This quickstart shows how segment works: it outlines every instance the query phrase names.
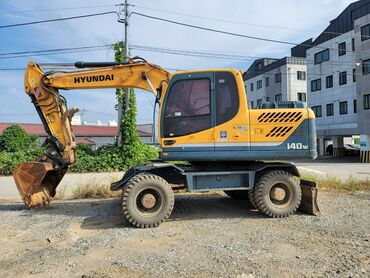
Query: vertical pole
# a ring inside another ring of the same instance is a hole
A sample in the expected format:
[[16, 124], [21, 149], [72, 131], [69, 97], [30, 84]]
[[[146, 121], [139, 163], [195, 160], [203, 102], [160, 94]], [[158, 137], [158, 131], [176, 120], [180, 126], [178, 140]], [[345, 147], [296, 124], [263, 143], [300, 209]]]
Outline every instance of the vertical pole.
[[[127, 62], [129, 58], [129, 16], [129, 5], [128, 0], [125, 0], [124, 7], [125, 5], [125, 35], [124, 39], [125, 47], [124, 62]], [[130, 95], [130, 91], [129, 89], [125, 89], [126, 93], [125, 94], [125, 112], [127, 112], [129, 108]]]
[[[127, 62], [128, 61], [129, 53], [128, 38], [129, 20], [129, 14], [128, 7], [129, 5], [128, 0], [125, 0], [124, 5], [123, 3], [124, 9], [124, 26], [125, 24], [124, 31], [124, 45], [123, 62]], [[121, 130], [121, 127], [123, 119], [123, 113], [127, 113], [127, 112], [129, 108], [129, 99], [130, 101], [129, 89], [123, 89], [123, 90], [125, 94], [125, 100], [119, 98], [118, 103], [118, 124]], [[120, 130], [118, 136], [117, 141], [118, 145], [122, 145], [122, 135]], [[118, 61], [122, 63], [122, 60]]]

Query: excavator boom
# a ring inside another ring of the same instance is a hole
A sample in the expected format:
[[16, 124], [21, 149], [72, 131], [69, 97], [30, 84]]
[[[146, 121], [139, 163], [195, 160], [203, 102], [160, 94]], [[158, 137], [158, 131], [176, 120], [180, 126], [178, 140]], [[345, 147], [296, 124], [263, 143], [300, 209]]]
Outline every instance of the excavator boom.
[[56, 194], [56, 188], [66, 172], [69, 165], [74, 163], [76, 159], [76, 144], [71, 124], [71, 118], [77, 109], [68, 110], [66, 101], [57, 89], [87, 89], [110, 88], [139, 88], [160, 95], [163, 87], [166, 87], [171, 75], [170, 73], [156, 65], [149, 63], [142, 59], [133, 59], [125, 63], [87, 63], [79, 62], [75, 63], [75, 68], [83, 68], [76, 70], [57, 70], [46, 72], [36, 63], [30, 62], [27, 67], [25, 75], [25, 91], [30, 97], [35, 107], [48, 135], [46, 142], [46, 149], [43, 155], [36, 159], [36, 161], [18, 164], [13, 174], [18, 190], [27, 208], [43, 206], [50, 204], [51, 198]]

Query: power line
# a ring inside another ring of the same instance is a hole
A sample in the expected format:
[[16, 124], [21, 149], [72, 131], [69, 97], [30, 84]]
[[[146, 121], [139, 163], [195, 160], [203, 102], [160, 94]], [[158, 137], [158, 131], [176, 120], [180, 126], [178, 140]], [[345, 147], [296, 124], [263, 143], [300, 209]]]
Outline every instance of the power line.
[[1, 57], [0, 55], [0, 60], [6, 59], [19, 58], [28, 57], [39, 56], [58, 55], [71, 53], [90, 52], [98, 51], [107, 50], [106, 47], [102, 49], [98, 48], [95, 48], [79, 50], [68, 51], [56, 52], [47, 53], [31, 54], [19, 55], [13, 56], [9, 56]]
[[85, 49], [99, 47], [104, 47], [111, 46], [111, 44], [104, 44], [106, 45], [101, 45], [85, 46], [77, 47], [59, 48], [42, 50], [26, 51], [14, 52], [10, 52], [0, 53], [0, 56], [7, 55], [14, 55], [31, 54], [48, 52], [52, 52], [70, 50]]
[[[278, 29], [294, 30], [299, 31], [311, 31], [310, 29], [300, 28], [282, 26], [278, 26], [259, 24], [244, 22], [229, 20], [211, 17], [195, 15], [166, 10], [151, 8], [134, 4], [136, 5], [131, 5], [136, 8], [150, 10], [169, 14], [173, 14], [178, 15], [195, 18], [215, 21], [229, 23], [243, 25], [261, 27], [265, 28]], [[320, 32], [324, 34], [341, 35], [345, 33], [326, 31]], [[360, 37], [362, 36], [360, 35], [356, 35]]]
[[[184, 50], [164, 48], [152, 47], [137, 45], [132, 45], [131, 48], [134, 49], [144, 51], [169, 54], [177, 55], [190, 56], [204, 58], [220, 59], [231, 60], [244, 61], [249, 60], [253, 61], [257, 59], [262, 59], [266, 57], [251, 56], [231, 54], [219, 52], [218, 53], [214, 52], [209, 52], [197, 50]], [[333, 65], [340, 64], [340, 65], [345, 64], [354, 65], [354, 62], [328, 61], [325, 63], [329, 63]], [[279, 58], [275, 60], [280, 60]]]
[[[301, 46], [305, 46], [310, 48], [327, 49], [338, 51], [338, 48], [315, 46], [308, 44], [298, 43], [280, 40], [266, 38], [247, 35], [231, 32], [200, 26], [181, 22], [167, 19], [159, 17], [149, 15], [136, 12], [132, 12], [131, 14], [134, 14], [139, 16], [148, 18], [173, 24], [205, 31], [239, 37], [250, 39], [275, 43], [288, 45]], [[369, 52], [346, 50], [349, 52], [370, 54]]]
[[112, 4], [113, 5], [106, 5], [88, 6], [71, 7], [59, 8], [48, 9], [32, 10], [26, 10], [14, 11], [0, 12], [0, 15], [6, 14], [10, 14], [29, 13], [36, 13], [40, 12], [59, 11], [67, 10], [86, 9], [90, 9], [106, 7], [112, 7], [117, 6]]
[[238, 55], [222, 53], [216, 53], [201, 51], [185, 50], [171, 49], [167, 48], [151, 47], [136, 45], [131, 45], [131, 49], [133, 49], [152, 52], [163, 53], [181, 55], [188, 56], [192, 56], [208, 58], [226, 59], [231, 60], [244, 60], [260, 58], [262, 57], [258, 57], [246, 56]]
[[29, 25], [44, 23], [51, 22], [61, 21], [75, 19], [91, 17], [104, 15], [111, 14], [116, 14], [119, 18], [119, 13], [115, 11], [110, 11], [108, 12], [97, 13], [91, 14], [83, 15], [68, 17], [51, 19], [38, 21], [31, 22], [21, 23], [6, 25], [2, 25], [1, 24], [0, 29], [7, 28], [22, 26]]

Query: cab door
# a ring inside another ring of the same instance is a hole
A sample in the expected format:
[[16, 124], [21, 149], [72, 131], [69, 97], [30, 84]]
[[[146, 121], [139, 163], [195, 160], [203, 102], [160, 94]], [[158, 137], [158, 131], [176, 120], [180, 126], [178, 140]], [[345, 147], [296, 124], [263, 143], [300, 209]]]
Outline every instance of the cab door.
[[185, 156], [177, 156], [181, 159], [199, 159], [194, 155], [204, 156], [204, 152], [214, 152], [214, 146], [213, 132], [214, 128], [214, 114], [212, 102], [214, 102], [213, 91], [213, 82], [214, 74], [211, 72], [196, 72], [194, 73], [180, 74], [176, 75], [172, 78], [164, 100], [161, 117], [162, 126], [161, 127], [161, 143], [162, 147], [168, 154], [170, 158], [171, 152], [180, 152]]
[[238, 155], [242, 155], [240, 151], [250, 150], [249, 121], [245, 100], [245, 96], [240, 95], [237, 83], [234, 74], [231, 72], [215, 72], [215, 89], [214, 93], [215, 121], [214, 137], [215, 145], [215, 151], [221, 155], [225, 154], [225, 158], [231, 157], [229, 151], [239, 151]]

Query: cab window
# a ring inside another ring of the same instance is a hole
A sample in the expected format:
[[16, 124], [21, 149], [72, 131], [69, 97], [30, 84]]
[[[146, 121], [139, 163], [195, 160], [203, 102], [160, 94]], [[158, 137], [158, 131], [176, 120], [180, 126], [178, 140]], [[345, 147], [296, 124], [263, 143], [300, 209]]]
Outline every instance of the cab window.
[[190, 79], [177, 81], [171, 87], [167, 97], [166, 106], [164, 112], [164, 137], [173, 137], [182, 136], [211, 128], [211, 97], [210, 80], [206, 78], [201, 79]]
[[239, 107], [239, 98], [238, 94], [237, 85], [233, 74], [229, 72], [217, 72], [216, 75], [216, 124], [219, 125], [224, 123], [230, 120], [237, 114]]

